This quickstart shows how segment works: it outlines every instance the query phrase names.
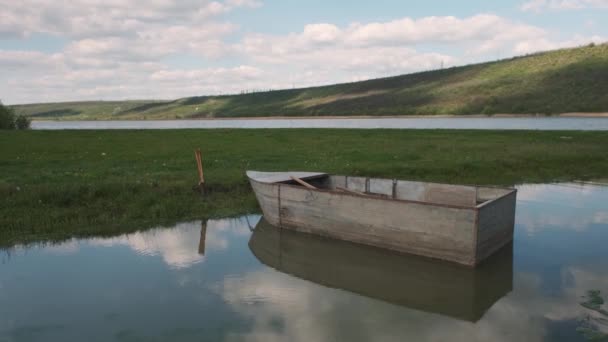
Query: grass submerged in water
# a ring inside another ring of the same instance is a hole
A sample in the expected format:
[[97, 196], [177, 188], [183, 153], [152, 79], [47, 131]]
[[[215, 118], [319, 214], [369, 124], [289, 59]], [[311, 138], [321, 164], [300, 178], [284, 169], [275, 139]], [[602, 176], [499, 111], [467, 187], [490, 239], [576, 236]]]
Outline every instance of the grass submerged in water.
[[[95, 235], [113, 235], [180, 221], [251, 213], [259, 210], [244, 173], [248, 169], [272, 171], [291, 170], [325, 171], [333, 173], [465, 184], [508, 184], [602, 178], [608, 170], [608, 132], [484, 131], [458, 130], [365, 130], [292, 129], [288, 130], [149, 130], [115, 131], [49, 131], [3, 132], [0, 136], [0, 245], [9, 246], [18, 243]], [[191, 189], [198, 182], [193, 150], [198, 147], [202, 148], [208, 194], [203, 198]]]
[[608, 335], [605, 331], [608, 326], [608, 311], [602, 308], [605, 302], [602, 296], [601, 291], [597, 290], [589, 290], [583, 298], [585, 301], [580, 303], [581, 306], [595, 313], [594, 315], [588, 314], [583, 317], [580, 321], [580, 325], [576, 330], [585, 337], [588, 341], [593, 341], [597, 342], [604, 341], [608, 341]]

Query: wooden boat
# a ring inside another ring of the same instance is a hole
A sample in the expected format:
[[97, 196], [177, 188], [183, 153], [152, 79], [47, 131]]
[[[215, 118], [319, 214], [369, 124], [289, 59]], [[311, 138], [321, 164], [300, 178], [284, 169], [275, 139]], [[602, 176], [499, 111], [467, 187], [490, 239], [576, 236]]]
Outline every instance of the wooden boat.
[[260, 262], [281, 272], [328, 287], [335, 288], [407, 308], [449, 316], [455, 318], [474, 322], [478, 321], [493, 304], [511, 291], [513, 284], [513, 271], [512, 242], [502, 248], [478, 267], [474, 269], [443, 261], [412, 255], [397, 253], [369, 246], [279, 228], [271, 225], [263, 217], [256, 226], [249, 242], [249, 248]]
[[265, 217], [271, 224], [283, 228], [321, 235], [363, 244], [450, 261], [469, 266], [475, 266], [513, 239], [516, 193], [516, 189], [441, 184], [385, 179], [333, 175], [309, 172], [268, 172], [248, 171], [247, 175]]

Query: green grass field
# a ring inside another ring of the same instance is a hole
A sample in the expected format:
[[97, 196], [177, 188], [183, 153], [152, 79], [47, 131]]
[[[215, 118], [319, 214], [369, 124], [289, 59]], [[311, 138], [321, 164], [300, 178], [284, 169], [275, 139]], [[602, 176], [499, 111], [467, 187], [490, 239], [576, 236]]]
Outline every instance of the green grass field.
[[[180, 221], [258, 212], [257, 204], [244, 175], [245, 170], [303, 170], [465, 184], [507, 184], [605, 178], [608, 171], [608, 132], [473, 131], [427, 130], [305, 130], [197, 130], [91, 131], [47, 131], [3, 132], [0, 137], [0, 245], [43, 240], [59, 240], [74, 236], [117, 234]], [[193, 150], [198, 147], [202, 149], [209, 194], [204, 199], [191, 188], [198, 181]]]
[[184, 98], [172, 101], [139, 101], [83, 102], [36, 104], [15, 106], [18, 112], [29, 116], [36, 120], [53, 119], [91, 120], [126, 119], [164, 119], [228, 117], [290, 116], [314, 116], [448, 114], [551, 114], [573, 112], [608, 112], [608, 44], [561, 50], [493, 62], [359, 82], [301, 89], [281, 90], [229, 96], [207, 96]]

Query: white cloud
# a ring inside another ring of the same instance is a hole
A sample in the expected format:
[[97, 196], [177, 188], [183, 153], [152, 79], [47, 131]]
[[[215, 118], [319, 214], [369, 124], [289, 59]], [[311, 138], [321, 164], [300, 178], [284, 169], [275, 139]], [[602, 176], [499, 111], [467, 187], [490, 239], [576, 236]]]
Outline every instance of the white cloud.
[[4, 102], [8, 104], [51, 101], [149, 98], [170, 99], [196, 95], [237, 93], [242, 91], [312, 86], [396, 75], [494, 59], [501, 52], [507, 56], [600, 41], [603, 36], [577, 36], [567, 39], [557, 39], [545, 29], [492, 14], [479, 14], [468, 17], [436, 16], [364, 23], [356, 22], [342, 25], [326, 22], [307, 24], [296, 32], [281, 34], [263, 34], [239, 27], [238, 23], [227, 21], [225, 14], [240, 8], [257, 8], [262, 3], [254, 0], [195, 1], [159, 0], [148, 2], [113, 0], [75, 0], [68, 6], [61, 2], [37, 0], [13, 1], [0, 10], [0, 37], [21, 37], [26, 40], [33, 34], [57, 36], [66, 42], [61, 50], [53, 53], [0, 49], [0, 93]]
[[237, 82], [249, 79], [257, 79], [262, 73], [261, 69], [249, 66], [239, 66], [234, 68], [220, 68], [208, 69], [186, 70], [160, 70], [153, 73], [150, 77], [151, 80], [163, 82], [188, 81], [194, 81], [201, 80], [207, 83], [224, 82]]
[[[299, 86], [336, 82], [346, 82], [366, 78], [372, 78], [418, 71], [436, 69], [442, 66], [450, 66], [464, 62], [463, 58], [444, 53], [419, 51], [418, 46], [433, 44], [451, 45], [465, 48], [467, 56], [471, 58], [506, 47], [511, 48], [520, 41], [526, 39], [542, 38], [547, 34], [542, 28], [511, 21], [495, 15], [481, 14], [467, 18], [445, 17], [429, 17], [417, 19], [408, 18], [382, 23], [354, 23], [341, 27], [327, 23], [306, 25], [301, 32], [284, 35], [247, 34], [234, 50], [259, 64], [292, 69]], [[305, 78], [313, 72], [317, 75], [316, 80]]]
[[4, 72], [9, 72], [23, 68], [29, 69], [30, 68], [36, 69], [37, 68], [45, 68], [53, 66], [62, 61], [62, 54], [48, 54], [36, 51], [24, 51], [4, 50], [0, 50], [0, 66]]
[[143, 28], [169, 26], [179, 24], [203, 24], [212, 21], [212, 18], [240, 7], [254, 7], [261, 6], [260, 2], [248, 0], [211, 1], [205, 0], [161, 0], [157, 1], [87, 0], [79, 0], [71, 1], [68, 5], [60, 1], [22, 0], [13, 2], [2, 7], [0, 14], [0, 33], [26, 36], [32, 33], [45, 33], [73, 37], [124, 36], [138, 32]]
[[[510, 39], [517, 39], [527, 35], [537, 35], [542, 34], [543, 30], [536, 27], [511, 21], [496, 15], [486, 14], [481, 14], [462, 19], [450, 16], [440, 17], [427, 17], [419, 19], [406, 18], [385, 23], [375, 23], [362, 25], [354, 24], [349, 27], [347, 41], [356, 44], [375, 44], [383, 42], [388, 43], [421, 43], [479, 41], [487, 40], [502, 36], [506, 36]], [[507, 36], [504, 31], [510, 31]]]
[[515, 45], [514, 52], [517, 54], [525, 54], [556, 49], [580, 46], [586, 45], [592, 43], [599, 44], [605, 42], [608, 38], [596, 35], [586, 37], [584, 36], [577, 35], [572, 38], [565, 40], [555, 40], [544, 37], [533, 39], [526, 39], [519, 42]]
[[67, 46], [65, 53], [73, 57], [99, 57], [116, 60], [157, 60], [172, 54], [181, 53], [192, 53], [207, 57], [217, 57], [223, 54], [228, 49], [220, 38], [224, 35], [234, 31], [236, 26], [226, 23], [220, 24], [212, 23], [201, 26], [189, 26], [179, 25], [160, 28], [143, 29], [134, 36], [112, 36], [97, 38], [88, 38], [74, 41]]
[[410, 18], [382, 23], [372, 23], [366, 24], [354, 23], [344, 28], [329, 24], [317, 24], [305, 26], [303, 32], [299, 33], [280, 36], [254, 34], [246, 36], [243, 41], [241, 49], [255, 58], [268, 58], [272, 56], [278, 58], [291, 54], [300, 54], [313, 53], [323, 49], [340, 49], [376, 47], [404, 48], [416, 44], [446, 43], [473, 44], [495, 40], [505, 42], [512, 42], [527, 38], [545, 36], [545, 31], [537, 27], [511, 21], [495, 15], [482, 14], [462, 19], [454, 17], [428, 17], [415, 20]]
[[306, 41], [310, 41], [316, 43], [328, 43], [336, 41], [342, 32], [337, 26], [329, 24], [311, 24], [305, 26], [302, 34], [302, 38]]
[[550, 10], [568, 10], [590, 8], [604, 9], [608, 8], [608, 0], [529, 0], [520, 6], [521, 10], [526, 11], [540, 12], [540, 11], [549, 9]]

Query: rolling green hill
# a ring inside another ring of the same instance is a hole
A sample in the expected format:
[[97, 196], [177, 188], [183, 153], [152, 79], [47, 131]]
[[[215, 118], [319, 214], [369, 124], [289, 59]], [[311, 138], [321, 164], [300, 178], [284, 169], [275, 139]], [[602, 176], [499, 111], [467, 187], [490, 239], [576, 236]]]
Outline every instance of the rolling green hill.
[[281, 90], [237, 95], [189, 97], [171, 101], [142, 101], [74, 102], [19, 105], [15, 107], [18, 112], [30, 116], [34, 119], [72, 119], [85, 120], [100, 119], [165, 119], [221, 117], [294, 116], [397, 115], [430, 114], [495, 114], [500, 113], [523, 114], [551, 114], [573, 112], [608, 112], [608, 44], [553, 51], [493, 62], [358, 82], [300, 89]]

